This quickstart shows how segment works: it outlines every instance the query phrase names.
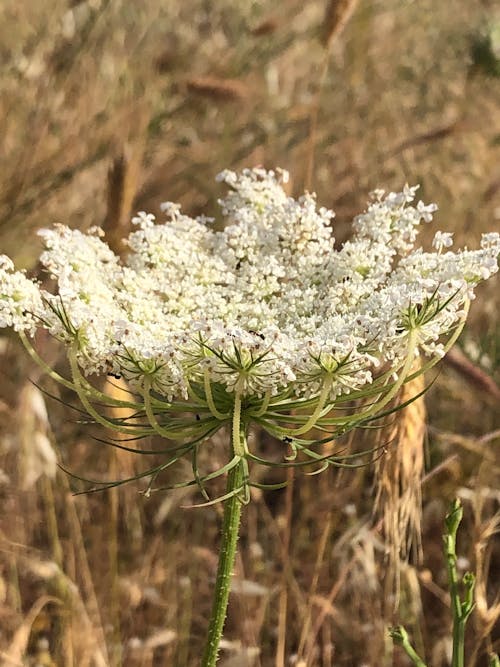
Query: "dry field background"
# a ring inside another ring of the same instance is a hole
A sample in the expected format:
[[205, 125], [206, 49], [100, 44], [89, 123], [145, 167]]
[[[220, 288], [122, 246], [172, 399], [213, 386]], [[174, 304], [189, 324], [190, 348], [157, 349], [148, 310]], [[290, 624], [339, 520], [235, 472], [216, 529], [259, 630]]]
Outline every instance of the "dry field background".
[[[347, 239], [351, 217], [363, 209], [369, 190], [421, 183], [420, 196], [441, 206], [433, 228], [454, 232], [457, 245], [476, 246], [481, 232], [498, 229], [500, 212], [500, 15], [493, 1], [369, 0], [216, 0], [86, 0], [2, 0], [0, 7], [0, 249], [34, 274], [40, 246], [35, 229], [58, 222], [83, 229], [101, 224], [118, 253], [133, 210], [159, 211], [160, 201], [180, 201], [188, 213], [216, 212], [216, 173], [225, 167], [280, 166], [291, 171], [291, 193], [315, 190], [321, 203], [336, 210], [336, 238]], [[376, 465], [352, 472], [325, 472], [321, 477], [291, 476], [287, 490], [256, 494], [245, 515], [220, 667], [377, 667], [409, 665], [405, 655], [392, 647], [385, 628], [393, 622], [403, 622], [432, 667], [445, 667], [451, 632], [440, 532], [448, 503], [458, 494], [466, 509], [460, 539], [461, 567], [475, 570], [478, 580], [476, 607], [467, 635], [468, 666], [486, 666], [488, 650], [499, 650], [498, 581], [500, 577], [499, 506], [499, 388], [498, 280], [480, 289], [470, 323], [451, 361], [444, 364], [424, 403], [416, 402], [382, 433], [356, 435], [349, 444], [353, 450], [377, 438], [389, 443], [387, 456]], [[42, 376], [10, 334], [0, 336], [0, 664], [68, 667], [196, 667], [202, 647], [216, 565], [220, 508], [186, 509], [197, 497], [191, 490], [144, 499], [137, 484], [101, 494], [72, 496], [73, 481], [55, 467], [55, 456], [73, 471], [92, 477], [125, 475], [141, 469], [142, 461], [94, 440], [104, 435], [74, 410], [38, 391], [31, 379], [66, 404], [74, 399]], [[38, 347], [52, 364], [59, 364], [57, 344], [40, 339]], [[397, 543], [414, 533], [409, 563], [399, 559]], [[207, 444], [206, 457], [218, 457], [223, 442]], [[277, 444], [263, 440], [260, 445], [272, 452]], [[420, 496], [424, 505], [421, 523], [417, 509]], [[393, 590], [400, 599], [395, 612]]]

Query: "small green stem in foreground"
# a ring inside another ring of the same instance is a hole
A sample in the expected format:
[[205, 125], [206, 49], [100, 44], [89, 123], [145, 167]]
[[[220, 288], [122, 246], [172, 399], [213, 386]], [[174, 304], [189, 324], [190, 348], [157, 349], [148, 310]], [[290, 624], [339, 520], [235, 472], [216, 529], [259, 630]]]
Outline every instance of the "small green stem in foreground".
[[[241, 513], [242, 500], [237, 490], [242, 487], [244, 480], [244, 469], [241, 462], [229, 471], [227, 483], [227, 493], [235, 492], [225, 501], [221, 542], [215, 590], [206, 646], [202, 661], [201, 667], [215, 667], [217, 660], [219, 646], [226, 617], [229, 596], [231, 585], [231, 578], [235, 559]], [[237, 395], [233, 412], [232, 437], [232, 453], [238, 455], [244, 447], [245, 426], [241, 424], [241, 401]]]
[[[443, 536], [444, 548], [448, 574], [453, 622], [453, 647], [451, 667], [465, 667], [465, 627], [474, 607], [474, 593], [475, 579], [472, 573], [465, 573], [460, 583], [457, 568], [456, 540], [457, 532], [463, 516], [463, 510], [460, 502], [457, 498], [453, 503], [445, 520], [445, 532]], [[394, 643], [403, 648], [416, 667], [426, 667], [425, 663], [420, 658], [410, 643], [408, 635], [404, 627], [399, 626], [389, 630]], [[500, 663], [496, 654], [491, 654], [490, 659], [490, 667], [500, 667]], [[463, 590], [463, 595], [459, 594], [461, 586]]]
[[453, 503], [445, 520], [446, 531], [443, 537], [450, 589], [451, 603], [453, 618], [453, 642], [452, 667], [464, 667], [465, 641], [465, 629], [466, 623], [474, 607], [473, 594], [475, 581], [474, 576], [470, 573], [465, 574], [462, 581], [465, 591], [463, 601], [460, 595], [457, 567], [456, 542], [457, 531], [463, 515], [463, 510], [460, 502], [457, 498]]
[[390, 635], [396, 645], [401, 646], [412, 662], [415, 667], [427, 667], [425, 663], [416, 652], [410, 642], [408, 634], [403, 626], [398, 626], [390, 630]]

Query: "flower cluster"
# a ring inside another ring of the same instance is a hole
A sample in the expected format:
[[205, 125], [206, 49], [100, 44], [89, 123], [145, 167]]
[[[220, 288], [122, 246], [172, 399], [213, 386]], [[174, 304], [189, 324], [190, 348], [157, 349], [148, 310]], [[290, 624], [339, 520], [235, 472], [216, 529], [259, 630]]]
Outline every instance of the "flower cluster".
[[14, 264], [6, 255], [0, 255], [0, 328], [12, 327], [17, 331], [28, 331], [32, 333], [36, 330], [38, 323], [37, 315], [43, 310], [41, 295], [37, 285], [32, 282], [22, 273], [14, 271]]
[[[451, 252], [452, 234], [436, 232], [433, 253], [414, 247], [420, 225], [431, 221], [437, 206], [415, 201], [417, 188], [406, 186], [401, 193], [374, 192], [367, 210], [353, 221], [354, 236], [337, 249], [333, 236], [332, 212], [319, 206], [311, 193], [294, 200], [281, 187], [288, 174], [254, 169], [237, 174], [226, 170], [218, 178], [229, 186], [229, 194], [220, 202], [224, 223], [222, 231], [214, 230], [211, 219], [186, 217], [172, 202], [163, 206], [167, 221], [157, 225], [152, 214], [140, 213], [132, 220], [136, 228], [126, 241], [130, 253], [122, 263], [108, 247], [97, 227], [85, 234], [62, 226], [40, 232], [46, 246], [40, 260], [56, 287], [51, 293], [12, 268], [9, 258], [0, 257], [0, 326], [13, 326], [25, 340], [40, 326], [67, 345], [73, 376], [68, 384], [77, 390], [86, 408], [98, 419], [91, 402], [101, 398], [86, 379], [93, 373], [121, 375], [130, 383], [156, 432], [171, 438], [182, 431], [180, 423], [162, 421], [162, 411], [193, 411], [202, 422], [191, 433], [194, 439], [205, 436], [237, 413], [260, 423], [278, 438], [302, 436], [314, 426], [346, 428], [351, 417], [330, 417], [332, 408], [358, 397], [371, 396], [369, 407], [351, 418], [359, 423], [379, 413], [410, 375], [416, 356], [424, 356], [423, 368], [430, 367], [440, 359], [461, 332], [476, 285], [497, 271], [500, 234], [483, 234], [480, 249]], [[141, 436], [140, 428], [128, 425], [125, 432]]]
[[32, 333], [37, 324], [75, 347], [79, 364], [86, 374], [113, 371], [141, 384], [149, 375], [156, 389], [169, 400], [187, 398], [190, 384], [208, 373], [210, 381], [247, 395], [278, 394], [288, 389], [297, 394], [317, 392], [326, 373], [332, 375], [331, 396], [346, 393], [371, 381], [374, 369], [388, 362], [396, 369], [406, 358], [410, 333], [416, 330], [418, 343], [412, 353], [443, 354], [443, 339], [461, 322], [466, 301], [472, 297], [474, 287], [497, 270], [500, 235], [484, 234], [480, 251], [442, 252], [452, 244], [451, 235], [437, 232], [434, 245], [438, 252], [428, 253], [413, 248], [421, 221], [430, 222], [436, 205], [413, 204], [416, 188], [406, 187], [401, 194], [376, 192], [366, 212], [354, 219], [354, 237], [336, 250], [332, 233], [332, 211], [317, 207], [314, 196], [306, 194], [297, 201], [287, 196], [280, 185], [286, 174], [253, 169], [236, 174], [227, 170], [218, 177], [232, 187], [228, 196], [220, 202], [226, 221], [224, 231], [212, 231], [210, 219], [184, 216], [175, 204], [163, 205], [168, 221], [156, 225], [154, 216], [141, 213], [133, 220], [137, 228], [127, 240], [131, 254], [122, 265], [95, 229], [86, 234], [61, 226], [40, 232], [46, 247], [40, 261], [57, 284], [56, 294], [50, 294], [13, 269], [8, 258], [2, 257], [0, 265], [0, 324]]

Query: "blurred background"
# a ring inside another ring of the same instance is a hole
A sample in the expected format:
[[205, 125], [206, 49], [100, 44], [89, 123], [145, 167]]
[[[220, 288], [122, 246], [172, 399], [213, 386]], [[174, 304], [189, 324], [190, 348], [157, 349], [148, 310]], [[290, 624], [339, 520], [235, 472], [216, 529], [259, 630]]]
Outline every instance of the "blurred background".
[[[176, 0], [137, 2], [130, 0], [3, 0], [0, 6], [0, 250], [36, 276], [41, 245], [35, 230], [60, 222], [83, 230], [100, 225], [118, 254], [133, 212], [143, 209], [158, 215], [161, 201], [179, 201], [187, 213], [215, 215], [222, 191], [213, 179], [222, 168], [281, 167], [291, 171], [290, 194], [315, 191], [321, 204], [336, 210], [335, 235], [339, 243], [349, 237], [352, 217], [362, 211], [372, 188], [401, 189], [406, 182], [420, 185], [419, 197], [440, 206], [434, 224], [421, 237], [426, 246], [437, 229], [454, 232], [455, 246], [478, 247], [481, 232], [498, 230], [500, 218], [500, 11], [494, 0], [359, 0]], [[466, 513], [459, 539], [460, 567], [477, 573], [476, 607], [467, 634], [468, 666], [487, 665], [487, 652], [499, 648], [499, 545], [500, 335], [498, 331], [499, 281], [480, 287], [465, 334], [423, 400], [415, 402], [382, 432], [354, 435], [347, 444], [355, 451], [375, 442], [390, 442], [386, 459], [356, 471], [327, 471], [318, 477], [290, 476], [287, 491], [257, 492], [245, 515], [220, 667], [376, 667], [409, 665], [407, 658], [392, 646], [385, 627], [402, 621], [432, 667], [449, 665], [450, 623], [441, 537], [444, 515], [452, 497], [461, 497]], [[42, 375], [11, 334], [3, 332], [0, 344], [0, 664], [69, 667], [196, 667], [203, 645], [215, 573], [221, 508], [189, 509], [200, 498], [191, 490], [143, 498], [139, 483], [98, 494], [74, 496], [75, 482], [55, 466], [57, 459], [79, 476], [119, 478], [139, 471], [144, 461], [95, 441], [104, 434], [68, 405], [74, 399]], [[40, 338], [37, 348], [52, 365], [61, 364], [57, 344]], [[223, 442], [207, 444], [205, 457], [222, 456]], [[255, 446], [272, 451], [279, 446], [255, 434]]]

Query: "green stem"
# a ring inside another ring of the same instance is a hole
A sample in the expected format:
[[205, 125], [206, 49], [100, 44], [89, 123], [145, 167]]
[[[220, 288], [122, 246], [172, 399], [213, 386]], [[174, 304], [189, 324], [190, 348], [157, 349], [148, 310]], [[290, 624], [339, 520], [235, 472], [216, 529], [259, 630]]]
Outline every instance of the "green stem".
[[463, 510], [459, 501], [455, 499], [445, 521], [446, 531], [444, 536], [445, 554], [447, 565], [453, 620], [453, 638], [452, 667], [464, 667], [465, 639], [465, 625], [473, 605], [471, 600], [466, 603], [462, 603], [457, 568], [456, 541], [457, 533], [463, 514]]
[[329, 374], [324, 380], [322, 389], [318, 398], [318, 401], [314, 411], [310, 417], [303, 426], [292, 432], [295, 436], [305, 434], [314, 427], [322, 412], [327, 402], [333, 383], [333, 377]]
[[[242, 501], [237, 489], [241, 488], [244, 482], [244, 469], [241, 462], [230, 470], [227, 481], [227, 493], [234, 493], [224, 502], [224, 510], [222, 534], [215, 590], [206, 646], [202, 661], [201, 667], [215, 667], [217, 660], [219, 646], [227, 613], [227, 608], [231, 584], [231, 578], [235, 560], [241, 513]], [[244, 451], [245, 431], [245, 425], [241, 423], [241, 399], [236, 395], [232, 421], [232, 454], [238, 456]]]
[[221, 420], [226, 420], [231, 414], [222, 413], [218, 410], [215, 404], [212, 393], [211, 386], [210, 378], [208, 369], [205, 369], [204, 374], [204, 383], [205, 395], [208, 406], [212, 414], [216, 419]]
[[403, 626], [398, 626], [391, 629], [390, 634], [395, 644], [401, 646], [412, 662], [415, 667], [427, 667], [426, 664], [416, 652], [410, 642], [408, 634]]
[[463, 621], [455, 619], [453, 630], [453, 644], [452, 667], [464, 667], [465, 639], [465, 624]]

